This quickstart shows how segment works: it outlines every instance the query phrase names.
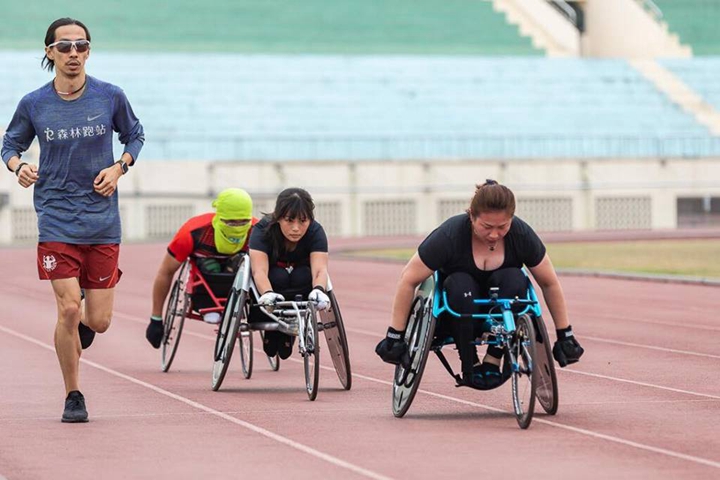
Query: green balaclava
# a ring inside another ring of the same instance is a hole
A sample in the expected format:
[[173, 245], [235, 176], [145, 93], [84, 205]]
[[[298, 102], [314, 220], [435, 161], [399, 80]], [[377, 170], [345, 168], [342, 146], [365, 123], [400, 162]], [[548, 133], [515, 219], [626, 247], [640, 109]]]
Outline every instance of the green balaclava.
[[[216, 214], [213, 218], [212, 223], [214, 230], [214, 235], [215, 245], [218, 252], [225, 255], [232, 255], [238, 253], [244, 245], [248, 232], [251, 228], [252, 212], [252, 200], [250, 196], [246, 191], [236, 188], [229, 188], [220, 192], [216, 200], [213, 201], [212, 205], [216, 210]], [[223, 222], [223, 220], [250, 220], [245, 225], [239, 226], [230, 226]]]

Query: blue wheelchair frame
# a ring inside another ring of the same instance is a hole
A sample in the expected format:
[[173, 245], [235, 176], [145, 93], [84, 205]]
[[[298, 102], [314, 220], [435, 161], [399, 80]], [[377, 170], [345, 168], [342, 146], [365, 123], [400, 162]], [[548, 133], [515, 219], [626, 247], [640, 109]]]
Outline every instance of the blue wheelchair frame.
[[[433, 310], [432, 314], [438, 320], [443, 313], [447, 313], [457, 318], [463, 318], [485, 320], [482, 330], [491, 334], [496, 338], [492, 340], [473, 341], [473, 345], [494, 345], [500, 347], [506, 346], [508, 338], [516, 331], [515, 318], [526, 314], [533, 314], [536, 318], [540, 318], [542, 313], [538, 298], [524, 268], [523, 271], [528, 284], [526, 298], [497, 298], [497, 288], [491, 288], [491, 297], [487, 299], [474, 299], [473, 303], [478, 306], [490, 306], [490, 311], [486, 313], [479, 313], [465, 314], [454, 311], [449, 305], [447, 299], [447, 293], [442, 287], [442, 278], [439, 272], [434, 272]], [[446, 345], [454, 344], [455, 340], [451, 337], [435, 339], [431, 347], [445, 368], [456, 381], [456, 386], [463, 386], [460, 375], [455, 373], [441, 350]], [[510, 353], [509, 363], [510, 371], [515, 372], [519, 371], [520, 367], [516, 358]], [[524, 309], [518, 312], [512, 310], [513, 305], [525, 305]], [[503, 375], [503, 382], [509, 378], [509, 371]], [[494, 313], [495, 309], [499, 308], [500, 312]]]
[[[497, 290], [491, 292], [491, 298], [474, 300], [475, 305], [489, 307], [487, 313], [462, 314], [453, 310], [449, 307], [443, 285], [443, 275], [437, 272], [425, 279], [417, 289], [409, 312], [405, 338], [408, 348], [408, 359], [396, 366], [393, 382], [392, 409], [395, 417], [403, 417], [407, 412], [418, 390], [429, 352], [434, 351], [452, 377], [456, 380], [458, 386], [467, 386], [460, 375], [456, 375], [441, 350], [446, 345], [456, 343], [451, 336], [436, 332], [435, 327], [439, 317], [444, 314], [459, 318], [484, 320], [483, 331], [495, 336], [491, 340], [482, 335], [480, 341], [473, 341], [474, 345], [495, 345], [503, 347], [502, 384], [512, 377], [513, 406], [516, 419], [522, 429], [528, 428], [532, 419], [536, 398], [548, 415], [553, 415], [557, 412], [558, 404], [557, 380], [549, 346], [549, 338], [541, 313], [540, 304], [527, 272], [522, 269], [528, 283], [525, 298], [499, 298]], [[529, 398], [520, 397], [525, 393], [529, 393]]]

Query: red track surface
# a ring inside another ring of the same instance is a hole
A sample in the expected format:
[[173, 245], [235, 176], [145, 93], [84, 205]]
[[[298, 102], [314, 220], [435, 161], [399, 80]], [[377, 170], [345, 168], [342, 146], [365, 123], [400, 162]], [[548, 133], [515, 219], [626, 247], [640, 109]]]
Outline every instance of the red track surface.
[[164, 245], [124, 245], [120, 262], [125, 273], [118, 287], [113, 324], [84, 354], [80, 381], [88, 403], [90, 424], [60, 424], [64, 393], [52, 342], [56, 310], [49, 283], [36, 280], [33, 249], [0, 250], [0, 265], [4, 286], [0, 295], [0, 479], [65, 478], [361, 478], [452, 478], [478, 476], [543, 479], [582, 478], [720, 478], [720, 413], [718, 288], [573, 277], [563, 277], [573, 325], [587, 352], [579, 364], [559, 371], [560, 409], [555, 417], [537, 414], [529, 430], [520, 431], [511, 412], [510, 384], [489, 393], [457, 388], [437, 360], [431, 357], [418, 395], [405, 419], [393, 418], [390, 405], [392, 368], [379, 360], [372, 350], [386, 329], [392, 296], [401, 265], [333, 259], [330, 270], [348, 332], [354, 378], [352, 391], [343, 391], [324, 352], [318, 400], [307, 401], [300, 358], [283, 362], [279, 372], [271, 372], [263, 355], [257, 354], [252, 380], [242, 379], [237, 352], [220, 392], [210, 391], [214, 328], [196, 321], [187, 323], [171, 372], [160, 373], [160, 354], [145, 342], [144, 331], [150, 307], [150, 288]]

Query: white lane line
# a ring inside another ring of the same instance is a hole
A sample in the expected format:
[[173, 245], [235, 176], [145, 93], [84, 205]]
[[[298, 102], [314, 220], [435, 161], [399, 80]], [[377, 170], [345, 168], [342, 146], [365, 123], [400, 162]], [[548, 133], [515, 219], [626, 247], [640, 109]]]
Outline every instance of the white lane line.
[[[369, 478], [386, 480], [390, 478], [348, 462], [260, 427], [171, 392], [133, 377], [104, 366], [95, 362], [87, 360], [81, 358], [81, 362], [109, 374], [146, 388], [160, 394], [183, 403], [192, 407], [223, 419], [297, 450], [341, 468], [346, 469], [365, 477]], [[0, 326], [0, 330], [6, 333], [51, 351], [56, 352], [54, 347], [16, 331]]]
[[[541, 418], [535, 417], [532, 421], [595, 438], [671, 457], [720, 469], [720, 462], [713, 461], [708, 459], [640, 443], [625, 439], [559, 423]], [[441, 394], [421, 389], [417, 389], [420, 393], [452, 402], [484, 409], [490, 411], [512, 415], [512, 411], [502, 409]], [[651, 387], [715, 399], [720, 399], [720, 397], [693, 392], [679, 390], [666, 387], [621, 379], [613, 379], [621, 382], [635, 383], [639, 385]], [[353, 377], [392, 387], [392, 382], [352, 372]], [[216, 338], [192, 332], [186, 332], [198, 337], [213, 340]], [[303, 363], [299, 360], [290, 358], [289, 361]], [[334, 371], [331, 367], [320, 366], [324, 369]], [[575, 373], [582, 373], [572, 370], [560, 370]], [[589, 373], [589, 376], [597, 376]], [[606, 378], [602, 376], [597, 377]]]
[[604, 379], [646, 387], [654, 388], [673, 392], [702, 397], [720, 400], [720, 396], [718, 396], [669, 387], [661, 386], [653, 384], [626, 379], [581, 371], [565, 369], [559, 369], [560, 372], [587, 376], [591, 377]]
[[686, 399], [682, 400], [629, 400], [611, 401], [589, 402], [573, 402], [571, 406], [575, 407], [583, 405], [641, 405], [650, 404], [655, 405], [678, 404], [682, 404], [713, 403], [719, 401], [714, 399]]
[[640, 344], [615, 340], [583, 335], [581, 338], [584, 339], [605, 343], [631, 347], [648, 349], [672, 353], [695, 356], [716, 359], [720, 359], [720, 355], [716, 355], [697, 352], [661, 347], [652, 345]]
[[593, 313], [588, 319], [599, 319], [615, 321], [619, 321], [625, 323], [640, 323], [670, 327], [681, 328], [685, 331], [699, 330], [720, 331], [720, 327], [694, 324], [690, 322], [671, 322], [648, 320], [640, 318], [632, 318], [607, 314]]
[[365, 335], [374, 337], [378, 339], [382, 339], [384, 335], [385, 334], [381, 331], [371, 331], [345, 327], [346, 331]]
[[[567, 425], [537, 417], [534, 417], [532, 421], [599, 439], [667, 456], [720, 469], [720, 462], [715, 461], [662, 448], [644, 444], [609, 435], [604, 434], [573, 426]], [[487, 405], [481, 404], [420, 389], [417, 392], [438, 398], [462, 404], [477, 407], [494, 412], [512, 414], [512, 412]], [[392, 382], [382, 380], [358, 374], [353, 374], [353, 376], [369, 381], [383, 384], [392, 387]]]

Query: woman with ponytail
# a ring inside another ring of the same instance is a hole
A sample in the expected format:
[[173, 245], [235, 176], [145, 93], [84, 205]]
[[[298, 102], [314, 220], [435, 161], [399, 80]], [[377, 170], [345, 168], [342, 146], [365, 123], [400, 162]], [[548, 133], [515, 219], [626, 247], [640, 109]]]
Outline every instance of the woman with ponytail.
[[[555, 325], [558, 339], [552, 352], [561, 367], [578, 361], [584, 351], [573, 335], [569, 320], [563, 291], [544, 244], [530, 226], [515, 215], [515, 198], [511, 190], [493, 180], [487, 180], [484, 184], [478, 185], [467, 212], [449, 218], [427, 237], [402, 272], [394, 300], [391, 323], [386, 336], [377, 346], [376, 352], [385, 362], [397, 364], [406, 356], [407, 346], [403, 340], [407, 319], [416, 287], [436, 270], [445, 276], [444, 286], [449, 306], [455, 311], [466, 314], [477, 313], [477, 306], [472, 300], [479, 298], [488, 298], [490, 288], [498, 286], [500, 298], [524, 297], [527, 289], [527, 280], [521, 269], [526, 266], [540, 287]], [[479, 333], [476, 323], [463, 318], [441, 316], [438, 320], [438, 329], [453, 335], [460, 356], [464, 385], [487, 390], [502, 383], [500, 368], [503, 351], [499, 347], [489, 346], [481, 363], [473, 342]]]

